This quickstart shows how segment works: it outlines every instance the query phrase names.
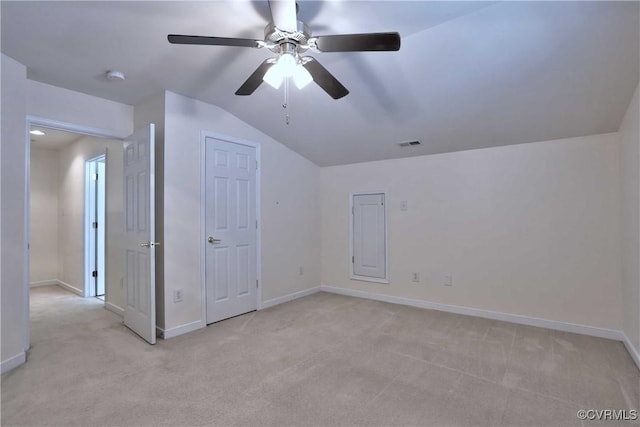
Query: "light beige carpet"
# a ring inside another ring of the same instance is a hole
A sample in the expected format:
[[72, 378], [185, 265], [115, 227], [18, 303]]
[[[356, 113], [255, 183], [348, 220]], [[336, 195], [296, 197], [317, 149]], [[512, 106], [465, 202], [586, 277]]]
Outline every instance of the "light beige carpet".
[[[83, 299], [54, 286], [32, 290], [32, 345], [27, 364], [2, 377], [2, 425], [104, 426], [173, 425], [321, 426], [338, 425], [377, 426], [407, 425], [424, 426], [578, 426], [599, 424], [577, 419], [578, 409], [640, 409], [640, 373], [620, 342], [488, 320], [322, 293], [296, 300], [273, 308], [224, 321], [184, 336], [148, 345], [123, 326], [120, 318], [102, 308], [102, 303], [94, 299]], [[635, 424], [604, 421], [606, 426]]]

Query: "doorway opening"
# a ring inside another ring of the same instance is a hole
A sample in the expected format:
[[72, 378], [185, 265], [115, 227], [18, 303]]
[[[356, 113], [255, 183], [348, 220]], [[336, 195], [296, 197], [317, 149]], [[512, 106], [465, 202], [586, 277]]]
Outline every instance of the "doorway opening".
[[105, 228], [106, 224], [106, 155], [101, 155], [90, 159], [85, 162], [85, 208], [84, 212], [85, 220], [85, 286], [88, 296], [96, 297], [101, 300], [105, 301], [105, 280], [106, 264], [105, 260], [106, 242]]
[[[26, 195], [25, 208], [28, 219], [25, 224], [25, 256], [27, 261], [25, 272], [25, 304], [24, 319], [25, 337], [24, 350], [28, 350], [31, 344], [30, 323], [30, 291], [39, 286], [56, 286], [81, 297], [92, 297], [103, 294], [103, 299], [94, 302], [119, 315], [123, 316], [124, 284], [119, 265], [120, 214], [123, 196], [122, 181], [123, 135], [109, 131], [27, 115], [26, 126]], [[99, 209], [104, 215], [98, 214], [98, 232], [100, 223], [104, 224], [102, 232], [92, 238], [105, 243], [96, 247], [93, 265], [98, 265], [98, 272], [105, 271], [100, 282], [86, 280], [87, 260], [87, 239], [92, 233], [87, 232], [86, 220], [87, 190], [87, 168], [94, 168], [106, 178], [98, 188], [94, 188]], [[108, 271], [117, 272], [109, 277]]]

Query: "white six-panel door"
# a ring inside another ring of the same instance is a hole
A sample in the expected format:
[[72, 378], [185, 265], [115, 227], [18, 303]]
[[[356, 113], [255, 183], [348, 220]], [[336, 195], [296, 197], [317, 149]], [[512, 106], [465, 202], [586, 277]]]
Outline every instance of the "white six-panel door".
[[125, 278], [126, 298], [124, 324], [151, 344], [156, 343], [155, 292], [155, 254], [154, 211], [155, 207], [154, 192], [154, 125], [150, 124], [147, 128], [141, 129], [124, 140], [124, 206]]
[[255, 310], [257, 306], [257, 231], [256, 208], [256, 148], [213, 138], [208, 136], [205, 140], [205, 218], [204, 222], [205, 260], [206, 322], [211, 323]]

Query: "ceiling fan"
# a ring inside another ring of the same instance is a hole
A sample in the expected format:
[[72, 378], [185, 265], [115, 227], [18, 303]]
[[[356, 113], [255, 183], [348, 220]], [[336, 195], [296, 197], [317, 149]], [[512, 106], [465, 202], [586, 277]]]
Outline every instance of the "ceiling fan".
[[304, 23], [297, 20], [297, 5], [295, 0], [269, 0], [272, 20], [265, 29], [265, 40], [168, 34], [168, 41], [173, 44], [231, 46], [238, 47], [266, 48], [278, 55], [264, 61], [249, 77], [235, 93], [237, 95], [251, 95], [263, 81], [277, 89], [287, 78], [291, 77], [295, 85], [300, 89], [313, 81], [333, 98], [338, 99], [346, 96], [349, 92], [338, 80], [313, 57], [300, 55], [309, 50], [320, 52], [390, 51], [398, 51], [400, 47], [400, 35], [396, 32], [312, 36], [310, 28]]

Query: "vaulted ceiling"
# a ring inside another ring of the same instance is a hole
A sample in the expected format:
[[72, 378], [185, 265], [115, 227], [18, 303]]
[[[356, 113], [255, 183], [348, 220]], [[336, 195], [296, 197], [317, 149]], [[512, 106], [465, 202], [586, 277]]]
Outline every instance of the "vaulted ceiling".
[[[164, 89], [217, 105], [322, 166], [563, 138], [616, 131], [639, 79], [640, 19], [638, 2], [543, 2], [321, 1], [299, 1], [299, 18], [310, 26], [314, 35], [398, 31], [403, 39], [399, 52], [312, 53], [351, 93], [335, 101], [315, 85], [289, 91], [290, 123], [286, 125], [282, 91], [262, 84], [252, 96], [235, 96], [234, 92], [263, 60], [273, 55], [269, 50], [232, 47], [169, 45], [166, 35], [176, 33], [261, 39], [270, 16], [267, 1], [228, 1], [201, 2], [140, 1], [2, 2], [2, 51], [27, 66], [31, 79], [133, 105]], [[112, 68], [126, 73], [126, 82], [109, 83], [103, 74]], [[420, 145], [401, 149], [396, 143], [419, 140]]]

